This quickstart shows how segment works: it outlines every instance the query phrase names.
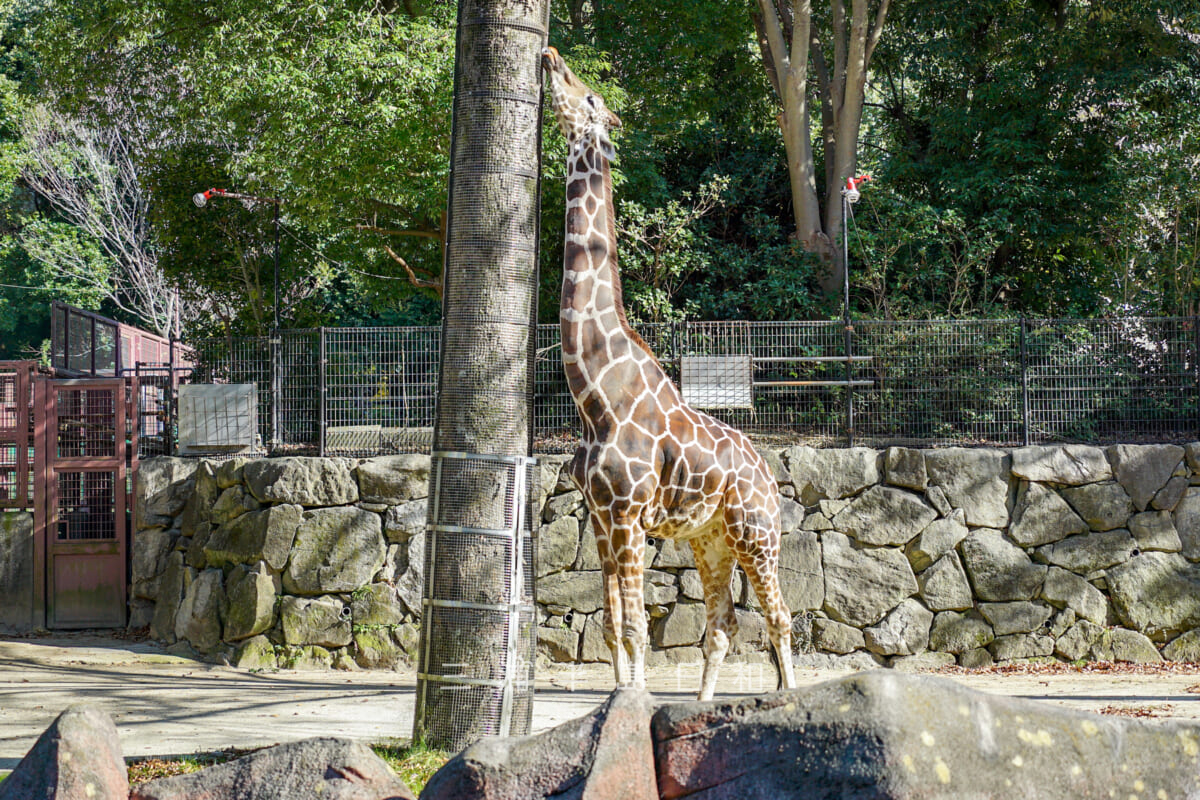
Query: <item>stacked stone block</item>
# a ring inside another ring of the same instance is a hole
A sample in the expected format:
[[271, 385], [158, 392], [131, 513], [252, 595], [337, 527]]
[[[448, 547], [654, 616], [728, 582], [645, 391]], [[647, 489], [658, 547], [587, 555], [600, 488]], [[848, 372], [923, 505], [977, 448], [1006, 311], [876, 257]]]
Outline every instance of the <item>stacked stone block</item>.
[[[1030, 658], [1136, 661], [1200, 660], [1200, 449], [1197, 445], [1040, 446], [1014, 449], [798, 448], [766, 452], [780, 486], [784, 516], [779, 578], [791, 612], [798, 661], [813, 666], [973, 666]], [[428, 459], [404, 456], [360, 461], [300, 458], [218, 464], [165, 459], [146, 462], [139, 484], [139, 529], [134, 546], [135, 623], [151, 622], [156, 637], [247, 664], [385, 667], [406, 663], [415, 648], [423, 565]], [[563, 473], [565, 457], [542, 459], [537, 570], [539, 652], [549, 660], [567, 663], [609, 661], [603, 634], [600, 565], [583, 498]], [[701, 661], [705, 617], [700, 582], [687, 543], [651, 539], [646, 549], [645, 596], [651, 636], [650, 666]], [[757, 601], [738, 570], [732, 582], [739, 628], [729, 660], [763, 660], [768, 641]]]
[[132, 626], [149, 624], [151, 635], [173, 646], [248, 667], [385, 668], [409, 663], [416, 649], [424, 557], [424, 527], [427, 503], [428, 459], [420, 456], [397, 456], [361, 462], [345, 459], [290, 458], [265, 460], [193, 461], [163, 458], [143, 462], [139, 471], [136, 534], [134, 540]]

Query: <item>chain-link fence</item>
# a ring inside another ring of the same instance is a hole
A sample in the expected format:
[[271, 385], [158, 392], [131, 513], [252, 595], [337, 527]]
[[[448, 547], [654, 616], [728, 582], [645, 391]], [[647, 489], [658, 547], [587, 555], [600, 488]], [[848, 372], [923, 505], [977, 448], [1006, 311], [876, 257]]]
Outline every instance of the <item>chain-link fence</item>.
[[[842, 322], [692, 322], [637, 326], [690, 403], [770, 444], [802, 443], [823, 446], [905, 444], [916, 446], [971, 444], [1006, 446], [1062, 441], [1103, 443], [1200, 440], [1200, 318], [934, 320], [930, 321], [854, 320], [848, 338]], [[194, 342], [198, 363], [191, 381], [257, 384], [261, 449], [271, 452], [362, 456], [428, 450], [436, 401], [439, 328], [394, 327], [287, 330], [276, 339], [227, 337]], [[538, 452], [570, 452], [578, 437], [579, 424], [560, 364], [558, 325], [539, 325], [534, 417]]]

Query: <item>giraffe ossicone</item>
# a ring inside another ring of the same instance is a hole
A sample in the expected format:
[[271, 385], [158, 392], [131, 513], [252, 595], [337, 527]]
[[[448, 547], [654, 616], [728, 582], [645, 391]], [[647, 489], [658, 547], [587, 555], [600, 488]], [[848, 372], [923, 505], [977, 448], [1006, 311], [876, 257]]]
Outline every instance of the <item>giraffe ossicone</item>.
[[604, 630], [618, 685], [645, 687], [645, 652], [648, 641], [643, 582], [643, 558], [648, 535], [691, 543], [703, 587], [707, 621], [700, 700], [712, 698], [720, 665], [737, 630], [731, 584], [735, 563], [742, 567], [761, 604], [783, 688], [795, 687], [791, 653], [791, 615], [781, 597], [777, 572], [780, 547], [780, 508], [778, 488], [769, 466], [741, 432], [687, 405], [645, 342], [628, 324], [623, 306], [615, 235], [610, 164], [616, 155], [609, 133], [622, 124], [600, 97], [574, 75], [555, 48], [546, 48], [542, 55], [555, 115], [568, 144], [564, 270], [560, 315], [564, 372], [583, 425], [582, 441], [569, 466], [570, 476], [585, 498], [594, 529], [603, 576]]

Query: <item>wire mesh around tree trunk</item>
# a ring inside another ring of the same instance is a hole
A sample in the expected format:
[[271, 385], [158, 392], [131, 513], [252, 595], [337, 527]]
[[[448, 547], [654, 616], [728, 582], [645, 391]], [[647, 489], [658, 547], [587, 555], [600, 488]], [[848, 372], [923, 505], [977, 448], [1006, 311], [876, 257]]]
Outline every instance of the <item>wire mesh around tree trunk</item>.
[[[509, 736], [527, 733], [531, 727], [536, 646], [535, 573], [535, 482], [539, 478], [535, 458], [435, 452], [431, 462], [431, 497], [427, 533], [422, 625], [451, 635], [422, 638], [419, 666], [416, 731], [424, 731], [428, 742], [455, 752], [487, 735]], [[479, 503], [485, 496], [494, 502]]]

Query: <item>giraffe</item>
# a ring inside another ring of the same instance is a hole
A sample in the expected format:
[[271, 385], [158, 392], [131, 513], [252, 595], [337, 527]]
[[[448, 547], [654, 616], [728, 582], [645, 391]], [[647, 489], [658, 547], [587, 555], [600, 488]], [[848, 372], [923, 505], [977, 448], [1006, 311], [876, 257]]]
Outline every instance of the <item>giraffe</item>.
[[612, 652], [617, 685], [644, 688], [647, 623], [644, 605], [643, 562], [647, 535], [690, 542], [703, 587], [707, 622], [699, 700], [712, 699], [719, 669], [737, 629], [730, 581], [735, 564], [741, 565], [762, 606], [782, 688], [795, 687], [790, 644], [791, 617], [780, 593], [777, 571], [780, 546], [779, 490], [769, 466], [741, 432], [687, 405], [647, 344], [628, 324], [623, 305], [617, 259], [610, 166], [616, 152], [608, 133], [622, 124], [601, 99], [578, 79], [553, 47], [544, 49], [541, 62], [549, 77], [552, 105], [568, 146], [564, 275], [560, 313], [563, 365], [570, 390], [582, 421], [583, 439], [567, 469], [589, 508], [602, 568], [605, 640]]

